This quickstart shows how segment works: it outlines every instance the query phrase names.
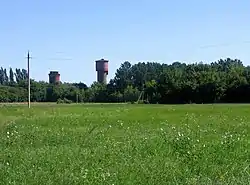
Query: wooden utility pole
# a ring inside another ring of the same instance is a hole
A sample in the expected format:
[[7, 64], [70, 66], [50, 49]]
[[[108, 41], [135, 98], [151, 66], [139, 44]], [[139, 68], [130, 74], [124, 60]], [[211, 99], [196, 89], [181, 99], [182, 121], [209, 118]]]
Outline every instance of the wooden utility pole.
[[27, 61], [28, 75], [28, 108], [30, 108], [30, 59], [29, 50], [28, 52]]

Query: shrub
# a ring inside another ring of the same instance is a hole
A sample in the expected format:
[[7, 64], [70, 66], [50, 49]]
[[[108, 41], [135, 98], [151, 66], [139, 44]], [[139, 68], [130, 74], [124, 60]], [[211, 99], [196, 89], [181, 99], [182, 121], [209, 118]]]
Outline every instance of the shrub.
[[73, 101], [66, 99], [68, 98], [60, 99], [60, 97], [57, 101], [57, 104], [71, 104], [72, 102]]
[[73, 103], [71, 102], [73, 101], [66, 99], [68, 98], [64, 98], [63, 102], [64, 100], [64, 103], [69, 104]]
[[59, 98], [57, 101], [57, 104], [63, 104], [64, 102], [65, 101]]

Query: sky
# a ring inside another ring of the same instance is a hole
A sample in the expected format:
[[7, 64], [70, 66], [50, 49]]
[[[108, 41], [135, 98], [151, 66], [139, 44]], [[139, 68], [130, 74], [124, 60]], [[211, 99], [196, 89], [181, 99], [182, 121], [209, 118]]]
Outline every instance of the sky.
[[109, 60], [109, 72], [108, 79], [113, 78], [117, 69], [123, 62], [128, 61], [134, 64], [140, 62], [156, 62], [169, 64], [176, 61], [188, 63], [201, 62], [208, 63], [229, 57], [242, 60], [245, 65], [250, 65], [250, 0], [244, 0], [133, 0], [35, 0], [0, 0], [0, 66], [7, 68], [27, 68], [26, 56], [29, 49], [31, 56], [31, 79], [48, 81], [48, 74], [50, 70], [59, 70], [62, 82], [83, 82], [89, 85], [96, 81], [95, 60], [103, 58]]

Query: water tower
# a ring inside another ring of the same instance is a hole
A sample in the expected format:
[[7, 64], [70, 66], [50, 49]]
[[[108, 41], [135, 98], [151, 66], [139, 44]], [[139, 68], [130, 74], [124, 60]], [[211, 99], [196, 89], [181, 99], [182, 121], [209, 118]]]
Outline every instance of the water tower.
[[110, 61], [102, 59], [101, 60], [97, 60], [96, 63], [97, 79], [98, 82], [101, 83], [105, 83], [105, 84], [107, 83], [108, 67], [108, 62]]
[[49, 76], [49, 83], [52, 84], [56, 84], [60, 83], [60, 75], [58, 71], [50, 71]]

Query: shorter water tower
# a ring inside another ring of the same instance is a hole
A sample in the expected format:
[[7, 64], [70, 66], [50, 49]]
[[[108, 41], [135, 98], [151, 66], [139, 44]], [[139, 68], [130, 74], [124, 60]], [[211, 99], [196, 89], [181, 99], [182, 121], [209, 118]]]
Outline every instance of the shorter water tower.
[[50, 71], [49, 76], [49, 83], [52, 84], [56, 84], [60, 83], [60, 75], [58, 71]]
[[105, 84], [107, 83], [108, 67], [108, 62], [110, 61], [103, 59], [99, 60], [97, 60], [96, 63], [97, 79], [98, 82], [101, 83], [105, 83]]

